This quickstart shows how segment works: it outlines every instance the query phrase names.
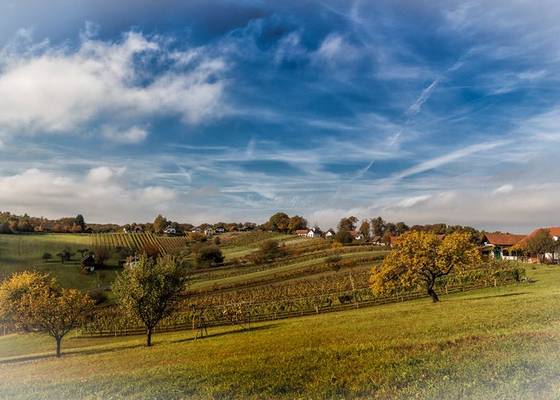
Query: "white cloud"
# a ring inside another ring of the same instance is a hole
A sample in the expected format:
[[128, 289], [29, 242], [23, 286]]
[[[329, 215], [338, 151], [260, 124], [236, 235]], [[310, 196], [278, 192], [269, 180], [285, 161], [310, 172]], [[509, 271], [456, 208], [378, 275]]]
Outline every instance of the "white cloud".
[[135, 142], [146, 136], [133, 124], [127, 128], [128, 121], [136, 121], [159, 115], [179, 115], [185, 123], [196, 124], [215, 116], [220, 103], [225, 85], [222, 76], [226, 68], [224, 61], [217, 58], [199, 58], [198, 63], [185, 68], [177, 64], [161, 72], [154, 72], [147, 69], [141, 59], [155, 57], [160, 60], [173, 59], [165, 46], [156, 38], [147, 38], [138, 33], [130, 32], [117, 42], [105, 42], [85, 37], [77, 50], [49, 47], [31, 54], [12, 49], [3, 59], [4, 63], [0, 70], [0, 129], [13, 135], [31, 133], [76, 133], [84, 129], [87, 124], [98, 121], [123, 126], [121, 139], [116, 137], [117, 131], [104, 136], [116, 141]]
[[343, 37], [338, 34], [334, 33], [328, 35], [322, 42], [318, 49], [311, 55], [312, 62], [318, 65], [324, 65], [325, 62], [330, 65], [346, 63], [355, 60], [359, 53], [358, 50]]
[[102, 133], [103, 137], [109, 140], [113, 141], [117, 143], [128, 144], [133, 144], [141, 142], [145, 140], [148, 135], [148, 131], [145, 129], [137, 126], [133, 126], [124, 130], [120, 130], [110, 126], [107, 126], [102, 129]]
[[124, 222], [134, 220], [145, 220], [147, 216], [168, 210], [176, 195], [175, 191], [164, 187], [152, 186], [141, 188], [129, 187], [114, 178], [124, 174], [124, 169], [101, 166], [90, 170], [85, 176], [66, 175], [38, 169], [30, 169], [14, 175], [0, 176], [0, 204], [6, 209], [19, 213], [56, 217], [72, 215], [81, 212], [88, 216], [89, 221], [102, 221]]
[[497, 188], [492, 192], [495, 194], [506, 194], [512, 192], [514, 189], [514, 185], [510, 184], [505, 184]]

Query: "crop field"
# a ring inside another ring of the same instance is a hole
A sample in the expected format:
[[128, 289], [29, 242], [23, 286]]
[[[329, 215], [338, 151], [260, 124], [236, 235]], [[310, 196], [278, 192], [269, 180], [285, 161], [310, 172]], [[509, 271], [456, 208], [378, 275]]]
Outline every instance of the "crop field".
[[93, 234], [91, 238], [92, 247], [104, 247], [112, 249], [120, 247], [135, 250], [141, 250], [149, 246], [152, 246], [158, 249], [163, 253], [168, 253], [185, 247], [187, 243], [187, 239], [183, 236], [179, 237], [168, 237], [160, 236], [149, 233], [108, 233], [104, 234]]
[[92, 338], [69, 338], [64, 344], [65, 355], [60, 359], [52, 358], [53, 342], [44, 337], [12, 335], [0, 337], [0, 397], [8, 399], [68, 399], [85, 398], [142, 399], [146, 398], [193, 399], [220, 398], [267, 399], [299, 398], [428, 399], [557, 399], [560, 387], [560, 268], [549, 266], [527, 267], [530, 282], [441, 296], [441, 303], [432, 304], [429, 298], [362, 309], [254, 324], [246, 331], [234, 326], [210, 328], [208, 337], [194, 340], [194, 331], [156, 334], [154, 348], [144, 348], [144, 338], [139, 336]]

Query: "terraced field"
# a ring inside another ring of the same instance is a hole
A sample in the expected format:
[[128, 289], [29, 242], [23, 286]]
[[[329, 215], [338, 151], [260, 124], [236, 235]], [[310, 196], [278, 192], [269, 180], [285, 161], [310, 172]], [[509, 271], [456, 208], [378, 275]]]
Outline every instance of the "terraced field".
[[151, 233], [109, 233], [105, 234], [92, 234], [91, 241], [93, 247], [104, 247], [113, 249], [118, 247], [127, 248], [134, 250], [141, 250], [147, 247], [152, 246], [158, 249], [163, 253], [169, 253], [179, 249], [184, 248], [187, 244], [187, 240], [185, 236], [175, 237], [168, 237], [155, 235]]

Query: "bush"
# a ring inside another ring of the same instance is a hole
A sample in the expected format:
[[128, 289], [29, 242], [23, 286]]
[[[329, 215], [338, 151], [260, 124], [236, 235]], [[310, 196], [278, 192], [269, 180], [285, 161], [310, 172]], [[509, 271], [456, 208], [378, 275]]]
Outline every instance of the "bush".
[[48, 261], [52, 259], [53, 257], [51, 253], [47, 252], [45, 252], [44, 254], [43, 252], [42, 258], [44, 261]]
[[285, 248], [281, 247], [277, 240], [267, 240], [262, 242], [260, 246], [258, 251], [253, 256], [253, 260], [256, 264], [260, 264], [268, 262], [272, 262], [277, 259], [285, 256], [287, 252]]
[[98, 305], [103, 303], [107, 301], [108, 297], [104, 291], [104, 290], [96, 288], [97, 289], [91, 289], [88, 293], [89, 297], [94, 301], [95, 305]]
[[193, 249], [195, 256], [196, 263], [198, 267], [209, 267], [221, 265], [224, 261], [224, 257], [219, 247], [214, 245], [201, 245]]

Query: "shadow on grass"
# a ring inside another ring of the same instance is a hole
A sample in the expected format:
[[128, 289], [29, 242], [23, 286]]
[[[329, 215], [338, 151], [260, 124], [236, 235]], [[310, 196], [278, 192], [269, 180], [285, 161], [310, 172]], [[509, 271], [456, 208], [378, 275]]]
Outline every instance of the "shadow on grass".
[[242, 328], [234, 330], [216, 333], [212, 333], [198, 338], [193, 337], [172, 341], [172, 343], [179, 343], [192, 341], [218, 337], [250, 332], [267, 330], [275, 328], [280, 325], [276, 324], [270, 324], [264, 325], [243, 329]]
[[[62, 357], [72, 355], [87, 355], [108, 353], [137, 348], [141, 348], [146, 346], [143, 344], [133, 344], [135, 345], [122, 346], [106, 348], [96, 349], [81, 349], [77, 348], [62, 352]], [[33, 355], [27, 356], [17, 356], [3, 360], [0, 360], [0, 364], [8, 364], [24, 362], [44, 360], [45, 359], [56, 359], [56, 357], [53, 348], [53, 352], [48, 354]]]
[[466, 300], [468, 301], [485, 299], [496, 298], [510, 297], [523, 295], [528, 294], [530, 293], [528, 292], [518, 292], [516, 293], [510, 293], [495, 295], [476, 297], [463, 299], [461, 300]]
[[[278, 326], [278, 324], [270, 324], [244, 329], [240, 329], [210, 334], [198, 339], [192, 337], [176, 340], [157, 342], [157, 340], [152, 347], [158, 347], [158, 344], [177, 343], [189, 342], [198, 340], [242, 333], [272, 329]], [[62, 356], [81, 355], [95, 355], [139, 348], [148, 348], [144, 343], [137, 343], [132, 345], [121, 346], [102, 348], [80, 349], [81, 348], [70, 349], [67, 351], [63, 351]], [[24, 356], [16, 356], [2, 360], [0, 360], [0, 364], [8, 364], [37, 361], [49, 359], [56, 359], [53, 345], [53, 353]]]

